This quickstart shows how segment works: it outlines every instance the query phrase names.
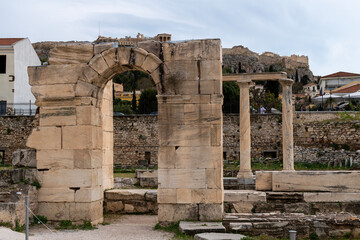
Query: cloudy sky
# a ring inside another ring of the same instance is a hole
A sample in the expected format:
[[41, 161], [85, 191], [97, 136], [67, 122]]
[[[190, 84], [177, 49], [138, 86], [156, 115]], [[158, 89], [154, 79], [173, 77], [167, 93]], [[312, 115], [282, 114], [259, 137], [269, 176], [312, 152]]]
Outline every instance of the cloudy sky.
[[359, 61], [360, 51], [360, 0], [354, 0], [60, 0], [0, 0], [2, 12], [0, 16], [0, 37], [29, 37], [32, 42], [44, 41], [95, 40], [99, 33], [100, 24], [100, 35], [113, 37], [134, 36], [139, 32], [147, 36], [154, 36], [161, 32], [171, 33], [174, 40], [209, 38], [220, 38], [224, 47], [230, 47], [241, 44], [258, 53], [269, 51], [284, 55], [296, 54], [309, 56], [310, 66], [315, 75], [324, 75], [339, 71], [344, 71], [360, 73], [360, 65]]

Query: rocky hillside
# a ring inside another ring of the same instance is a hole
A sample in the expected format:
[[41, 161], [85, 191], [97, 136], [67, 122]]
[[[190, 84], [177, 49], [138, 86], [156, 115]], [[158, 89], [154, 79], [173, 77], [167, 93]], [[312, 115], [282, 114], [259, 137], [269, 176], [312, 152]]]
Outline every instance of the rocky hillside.
[[290, 57], [286, 56], [281, 56], [277, 54], [269, 52], [265, 52], [260, 55], [260, 54], [251, 51], [247, 48], [242, 46], [236, 46], [232, 48], [223, 48], [223, 66], [225, 71], [235, 73], [242, 73], [265, 72], [275, 72], [282, 71], [287, 72], [289, 77], [293, 79], [297, 79], [299, 81], [304, 78], [308, 78], [308, 81], [313, 81], [313, 74], [309, 67], [308, 61], [308, 57], [306, 56], [291, 55]]
[[[313, 74], [309, 68], [308, 60], [308, 56], [303, 56], [291, 55], [290, 57], [284, 56], [285, 57], [269, 52], [262, 53], [261, 55], [251, 51], [247, 48], [242, 46], [236, 46], [230, 49], [228, 48], [223, 48], [223, 66], [228, 72], [237, 73], [244, 73], [278, 71], [283, 71], [287, 72], [289, 77], [301, 81], [302, 78], [308, 78], [308, 80], [313, 81]], [[72, 41], [68, 42], [42, 42], [34, 43], [33, 46], [39, 57], [43, 62], [48, 60], [50, 50], [60, 44], [83, 43], [89, 43], [87, 42]]]

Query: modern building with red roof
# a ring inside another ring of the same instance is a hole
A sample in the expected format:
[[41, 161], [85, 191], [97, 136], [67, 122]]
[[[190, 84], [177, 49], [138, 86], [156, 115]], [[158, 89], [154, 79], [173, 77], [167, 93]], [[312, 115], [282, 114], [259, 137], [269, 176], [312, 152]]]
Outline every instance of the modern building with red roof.
[[30, 41], [28, 38], [0, 38], [0, 111], [0, 115], [3, 115], [9, 112], [20, 114], [28, 114], [29, 104], [35, 102], [35, 99], [32, 93], [29, 83], [27, 70], [28, 66], [42, 65]]
[[355, 73], [343, 72], [337, 72], [332, 74], [330, 74], [322, 77], [321, 76], [319, 86], [320, 84], [320, 91], [322, 94], [327, 93], [331, 91], [341, 87], [347, 84], [351, 83], [355, 81], [360, 81], [360, 74]]

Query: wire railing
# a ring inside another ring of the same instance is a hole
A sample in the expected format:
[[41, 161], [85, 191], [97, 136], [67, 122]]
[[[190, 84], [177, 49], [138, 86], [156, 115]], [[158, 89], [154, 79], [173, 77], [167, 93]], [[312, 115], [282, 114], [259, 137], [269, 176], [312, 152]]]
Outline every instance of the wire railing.
[[17, 115], [31, 116], [35, 115], [37, 108], [37, 107], [34, 103], [30, 101], [27, 103], [8, 103], [5, 101], [0, 101], [0, 116], [13, 116]]

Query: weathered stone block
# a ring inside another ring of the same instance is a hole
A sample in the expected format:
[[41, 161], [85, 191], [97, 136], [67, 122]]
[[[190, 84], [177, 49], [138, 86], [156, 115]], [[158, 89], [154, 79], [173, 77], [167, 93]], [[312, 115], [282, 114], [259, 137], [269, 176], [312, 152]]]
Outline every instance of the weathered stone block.
[[210, 146], [211, 142], [210, 133], [210, 127], [201, 125], [171, 125], [173, 126], [167, 125], [159, 125], [159, 145], [162, 146]]
[[155, 56], [159, 56], [161, 51], [161, 43], [159, 42], [154, 41], [150, 40], [151, 41], [144, 41], [137, 43], [137, 46], [142, 49], [146, 50], [146, 51], [155, 55]]
[[99, 126], [100, 124], [100, 109], [95, 107], [96, 106], [77, 106], [76, 109], [76, 115], [77, 125], [92, 125]]
[[159, 168], [165, 168], [188, 169], [195, 169], [208, 168], [212, 169], [221, 167], [221, 161], [222, 151], [217, 147], [204, 146], [196, 147], [185, 147], [181, 146], [179, 147], [160, 147], [158, 154], [158, 160]]
[[217, 221], [222, 220], [223, 212], [223, 203], [219, 203], [221, 204], [199, 204], [199, 220], [202, 221]]
[[14, 152], [13, 151], [12, 158], [12, 165], [15, 167], [26, 167], [35, 168], [36, 166], [36, 151], [33, 149], [21, 149]]
[[162, 44], [163, 46], [164, 61], [169, 61], [190, 60], [217, 60], [221, 61], [222, 58], [221, 53], [221, 43], [219, 39], [208, 39], [206, 40], [194, 40], [174, 43], [166, 42]]
[[109, 67], [106, 62], [102, 55], [101, 54], [97, 54], [99, 55], [95, 55], [91, 60], [90, 59], [89, 66], [96, 71], [99, 75], [103, 75], [105, 72]]
[[[183, 85], [183, 81], [190, 82], [194, 82], [195, 84], [199, 84], [200, 78], [200, 67], [198, 61], [172, 61], [168, 62], [165, 62], [164, 68], [165, 80], [168, 88], [170, 84], [171, 85], [176, 88], [182, 87], [185, 88], [181, 90], [187, 90], [185, 89], [187, 85]], [[182, 91], [179, 89], [178, 89], [181, 95]]]
[[99, 77], [100, 77], [98, 73], [92, 68], [88, 65], [86, 65], [85, 67], [84, 65], [82, 72], [82, 76], [80, 78], [86, 82], [91, 83], [99, 82], [98, 81]]
[[75, 149], [77, 150], [72, 150], [74, 155], [73, 154], [74, 162], [74, 168], [85, 169], [100, 168], [102, 165], [102, 152], [103, 151], [99, 150]]
[[131, 52], [131, 48], [123, 47], [119, 47], [118, 50], [118, 63], [121, 65], [129, 65]]
[[176, 202], [181, 204], [184, 203], [192, 203], [191, 191], [193, 190], [189, 189], [182, 189], [180, 188], [175, 190], [177, 190], [177, 200]]
[[[209, 189], [222, 189], [223, 187], [222, 168], [206, 168], [206, 188]], [[219, 159], [218, 161], [220, 161]]]
[[73, 202], [75, 198], [75, 191], [71, 189], [67, 188], [52, 188], [42, 187], [39, 189], [38, 196], [38, 201], [41, 202]]
[[99, 88], [91, 84], [84, 81], [79, 80], [77, 83], [75, 91], [75, 95], [78, 97], [95, 97], [96, 99], [99, 89]]
[[65, 188], [90, 187], [97, 186], [101, 184], [101, 173], [95, 169], [61, 169], [57, 170], [51, 170], [43, 172], [43, 182], [42, 187], [47, 188]]
[[96, 55], [105, 51], [109, 49], [113, 48], [113, 43], [103, 43], [101, 44], [95, 44], [94, 47], [94, 55]]
[[224, 201], [227, 202], [237, 202], [242, 201], [261, 202], [266, 202], [266, 194], [265, 192], [261, 192], [250, 190], [240, 190], [242, 191], [234, 190], [227, 190], [225, 191], [224, 192]]
[[198, 220], [198, 208], [197, 204], [159, 204], [158, 209], [158, 221], [161, 222], [176, 222], [182, 220]]
[[70, 220], [75, 221], [89, 221], [93, 223], [91, 224], [97, 224], [102, 222], [103, 220], [103, 202], [101, 199], [100, 201], [96, 201], [89, 203], [70, 203], [69, 205], [69, 212]]
[[49, 107], [51, 108], [46, 107], [42, 107], [40, 113], [40, 126], [59, 126], [72, 125], [76, 125], [76, 108], [74, 107]]
[[62, 145], [63, 149], [99, 149], [101, 148], [101, 144], [102, 132], [100, 127], [88, 126], [65, 126], [67, 127], [63, 127], [62, 134]]
[[91, 43], [83, 44], [79, 44], [75, 43], [73, 44], [66, 44], [58, 45], [53, 49], [50, 51], [49, 58], [49, 64], [51, 65], [55, 65], [72, 64], [85, 63], [89, 62], [93, 55], [93, 46]]
[[192, 189], [191, 194], [191, 199], [192, 203], [202, 203], [206, 204], [211, 203], [222, 203], [223, 201], [223, 190], [221, 189], [203, 189], [199, 188], [197, 189]]
[[255, 181], [256, 186], [256, 190], [261, 191], [268, 191], [272, 190], [272, 172], [268, 171], [256, 171], [256, 183]]
[[220, 124], [218, 125], [211, 125], [210, 133], [211, 141], [211, 146], [222, 146], [223, 138], [222, 130], [222, 126]]
[[159, 169], [158, 174], [159, 188], [191, 188], [189, 189], [205, 188], [206, 186], [206, 178], [205, 169]]
[[102, 53], [102, 55], [105, 60], [107, 64], [110, 68], [114, 67], [117, 63], [117, 50], [116, 48], [112, 48], [112, 49], [107, 50]]
[[199, 233], [201, 234], [196, 234], [194, 237], [195, 240], [238, 240], [246, 237], [245, 235], [228, 233]]
[[38, 85], [32, 86], [31, 90], [37, 100], [64, 100], [71, 99], [75, 97], [75, 84], [55, 84], [53, 85]]
[[200, 94], [214, 94], [212, 95], [222, 94], [222, 81], [216, 80], [201, 80], [200, 83]]
[[162, 63], [162, 62], [158, 57], [151, 53], [150, 53], [148, 54], [147, 54], [146, 58], [141, 66], [141, 68], [150, 73], [154, 72]]
[[317, 191], [340, 192], [360, 192], [360, 187], [358, 183], [358, 180], [360, 176], [360, 171], [301, 171], [287, 172], [283, 171], [281, 172], [273, 172], [272, 183], [272, 187], [273, 191]]
[[124, 205], [122, 201], [108, 201], [105, 203], [105, 207], [104, 207], [106, 212], [114, 212], [112, 213], [120, 212], [124, 210]]
[[133, 48], [132, 50], [133, 58], [131, 63], [130, 61], [130, 64], [134, 64], [136, 66], [142, 66], [148, 53], [146, 50], [139, 48]]
[[69, 203], [61, 202], [39, 202], [38, 205], [38, 215], [46, 216], [48, 220], [53, 221], [70, 220], [69, 210], [70, 206]]
[[359, 201], [360, 197], [360, 193], [339, 193], [333, 192], [329, 193], [325, 192], [319, 192], [315, 193], [305, 192], [304, 195], [304, 201], [307, 202], [337, 202], [335, 203], [342, 202], [354, 202]]
[[140, 200], [144, 201], [145, 199], [145, 195], [146, 191], [149, 191], [146, 189], [114, 189], [110, 190], [107, 190], [105, 193], [105, 198], [108, 200], [116, 201], [133, 200]]
[[184, 104], [184, 123], [187, 124], [221, 124], [222, 114], [222, 106], [219, 104]]
[[157, 199], [158, 203], [176, 203], [177, 201], [177, 189], [174, 188], [170, 189], [166, 189], [158, 188], [158, 195]]
[[[222, 73], [222, 66], [221, 61], [217, 60], [203, 60], [199, 62], [201, 63], [200, 64], [201, 80], [216, 80], [216, 81], [219, 86], [221, 85]], [[219, 91], [218, 95], [220, 93]]]
[[60, 149], [58, 150], [37, 150], [36, 156], [37, 162], [37, 169], [70, 169], [74, 168], [74, 150], [66, 150]]
[[179, 225], [179, 228], [181, 232], [186, 234], [189, 235], [194, 235], [198, 233], [200, 233], [207, 232], [207, 233], [211, 232], [224, 233], [226, 230], [222, 223], [220, 222], [189, 222], [181, 221]]
[[86, 188], [81, 188], [75, 192], [75, 202], [92, 202], [96, 201], [101, 200], [103, 199], [103, 195], [102, 188], [99, 186], [94, 186], [96, 187]]
[[26, 146], [30, 148], [41, 149], [61, 149], [61, 128], [57, 127], [40, 127], [33, 129], [31, 134], [28, 139]]
[[75, 84], [78, 80], [81, 75], [84, 64], [71, 64], [69, 65], [52, 65], [42, 66], [30, 67], [28, 68], [29, 82], [30, 86], [41, 85], [64, 84]]

